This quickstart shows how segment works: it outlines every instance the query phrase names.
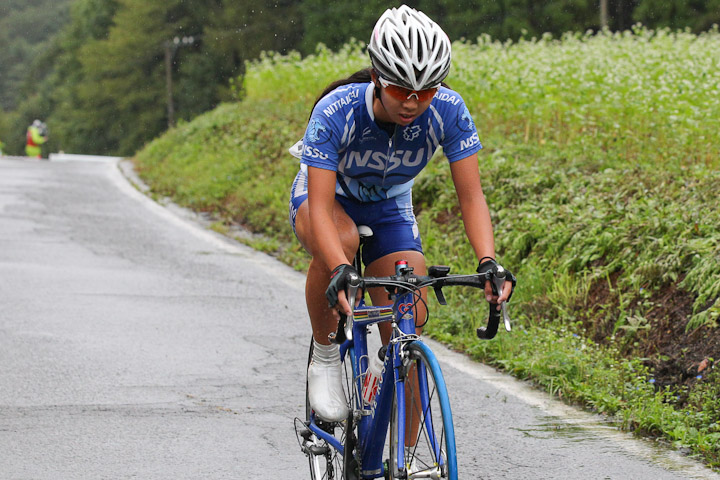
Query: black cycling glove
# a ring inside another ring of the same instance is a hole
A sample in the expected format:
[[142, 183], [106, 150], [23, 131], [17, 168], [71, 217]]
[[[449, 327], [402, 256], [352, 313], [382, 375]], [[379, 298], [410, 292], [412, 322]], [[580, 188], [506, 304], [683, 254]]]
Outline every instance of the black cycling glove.
[[352, 266], [348, 264], [341, 264], [332, 271], [330, 278], [330, 283], [325, 293], [329, 303], [329, 307], [334, 307], [338, 301], [338, 293], [346, 289], [352, 274], [353, 276], [359, 277], [357, 270]]
[[[512, 296], [516, 285], [516, 277], [511, 272], [500, 265], [493, 259], [489, 257], [485, 257], [481, 260], [485, 260], [484, 262], [480, 262], [476, 271], [480, 274], [485, 275], [488, 280], [492, 280], [491, 276], [497, 276], [498, 273], [504, 272], [504, 277], [506, 281], [510, 281], [512, 284], [512, 289], [507, 300], [508, 302]], [[495, 284], [491, 281], [493, 292], [497, 295]]]

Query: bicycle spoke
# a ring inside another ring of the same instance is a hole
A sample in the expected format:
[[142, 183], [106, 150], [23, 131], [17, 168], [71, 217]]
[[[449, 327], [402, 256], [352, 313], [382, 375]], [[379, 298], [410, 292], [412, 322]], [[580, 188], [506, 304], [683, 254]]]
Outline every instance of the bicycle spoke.
[[[445, 427], [444, 417], [451, 416], [443, 384], [442, 391], [438, 387], [438, 383], [443, 381], [437, 368], [430, 368], [427, 355], [422, 349], [416, 348], [411, 344], [409, 348], [412, 360], [405, 378], [406, 390], [406, 422], [400, 422], [397, 417], [397, 409], [394, 409], [391, 421], [391, 438], [390, 478], [405, 478], [409, 479], [430, 478], [438, 478], [457, 479], [454, 463], [451, 469], [448, 464], [448, 455], [454, 455], [454, 435], [449, 437]], [[401, 423], [405, 423], [407, 446], [398, 445], [398, 429]], [[396, 455], [402, 447], [404, 452], [404, 465], [397, 465]]]
[[[416, 465], [424, 470], [432, 468], [442, 463], [442, 450], [439, 446], [443, 444], [445, 431], [444, 428], [440, 428], [440, 434], [439, 438], [433, 438], [437, 432], [435, 430], [432, 421], [432, 407], [436, 392], [436, 389], [433, 383], [431, 391], [428, 392], [428, 401], [423, 410], [422, 404], [415, 401], [416, 395], [411, 396], [414, 408], [413, 411], [419, 418], [419, 427], [410, 455], [411, 457], [419, 460], [423, 465]], [[422, 443], [428, 449], [427, 456], [423, 455], [418, 455], [417, 449]], [[418, 368], [425, 368], [424, 364], [418, 361]], [[431, 464], [424, 460], [428, 458], [434, 461]], [[424, 437], [424, 443], [420, 440]], [[432, 448], [437, 445], [436, 449]]]

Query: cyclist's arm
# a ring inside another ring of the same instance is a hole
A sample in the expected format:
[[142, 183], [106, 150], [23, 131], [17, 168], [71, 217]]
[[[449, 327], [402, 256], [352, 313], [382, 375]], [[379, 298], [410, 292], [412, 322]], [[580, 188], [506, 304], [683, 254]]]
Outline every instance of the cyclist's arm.
[[38, 129], [37, 128], [33, 128], [32, 130], [31, 128], [31, 137], [33, 142], [37, 145], [42, 145], [47, 139], [41, 135]]
[[[467, 237], [475, 252], [478, 259], [485, 257], [495, 258], [494, 239], [493, 230], [488, 206], [482, 190], [478, 166], [478, 158], [476, 153], [462, 159], [451, 163], [450, 166], [453, 180], [457, 194]], [[498, 297], [494, 296], [489, 281], [485, 289], [486, 297], [493, 303], [500, 303], [508, 299], [512, 289], [511, 282], [506, 282], [502, 296]]]

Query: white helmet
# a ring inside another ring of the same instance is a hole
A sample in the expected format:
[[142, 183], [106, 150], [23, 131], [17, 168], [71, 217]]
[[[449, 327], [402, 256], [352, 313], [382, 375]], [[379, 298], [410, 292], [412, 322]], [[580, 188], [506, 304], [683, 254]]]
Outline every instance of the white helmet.
[[451, 44], [447, 35], [436, 23], [423, 13], [404, 5], [386, 10], [375, 25], [368, 48], [372, 64], [380, 76], [393, 83], [415, 90], [420, 90], [434, 87], [441, 83], [448, 74], [451, 62]]

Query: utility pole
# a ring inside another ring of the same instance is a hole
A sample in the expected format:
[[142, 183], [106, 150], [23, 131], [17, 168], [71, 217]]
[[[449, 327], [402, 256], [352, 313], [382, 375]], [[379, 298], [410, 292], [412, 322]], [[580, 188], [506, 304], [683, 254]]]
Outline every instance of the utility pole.
[[607, 0], [600, 0], [600, 23], [601, 29], [604, 29], [608, 27], [607, 6], [608, 8]]
[[178, 48], [182, 46], [189, 46], [193, 44], [195, 39], [191, 36], [187, 37], [176, 37], [171, 41], [164, 41], [165, 57], [166, 81], [168, 128], [175, 126], [175, 119], [173, 92], [172, 65], [174, 56]]

